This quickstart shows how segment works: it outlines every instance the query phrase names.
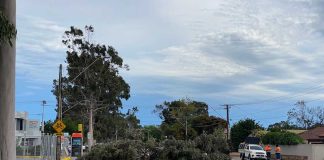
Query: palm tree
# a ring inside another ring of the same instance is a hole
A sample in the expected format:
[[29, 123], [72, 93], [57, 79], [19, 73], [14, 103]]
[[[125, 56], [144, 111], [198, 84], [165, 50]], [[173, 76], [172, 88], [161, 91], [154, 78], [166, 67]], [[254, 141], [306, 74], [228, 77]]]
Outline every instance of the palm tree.
[[[15, 41], [13, 38], [12, 43], [12, 47], [7, 43], [0, 44], [0, 160], [16, 160], [15, 133], [15, 123], [14, 119], [15, 111], [15, 61], [16, 54], [15, 45]], [[10, 23], [15, 24], [16, 18], [16, 0], [0, 0], [0, 9], [8, 19]]]

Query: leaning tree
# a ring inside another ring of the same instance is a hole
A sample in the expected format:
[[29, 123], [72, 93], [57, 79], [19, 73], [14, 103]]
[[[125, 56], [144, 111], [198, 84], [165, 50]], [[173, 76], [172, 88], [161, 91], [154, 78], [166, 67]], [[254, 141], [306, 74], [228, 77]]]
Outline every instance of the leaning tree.
[[[85, 26], [85, 31], [74, 27], [71, 27], [69, 31], [65, 31], [64, 39], [62, 41], [67, 48], [67, 55], [66, 59], [67, 67], [67, 75], [62, 78], [63, 111], [63, 118], [67, 116], [73, 118], [77, 121], [83, 121], [88, 120], [88, 124], [87, 128], [88, 132], [88, 144], [90, 149], [93, 144], [93, 139], [92, 139], [94, 127], [94, 123], [97, 113], [101, 115], [111, 113], [117, 113], [122, 106], [122, 99], [128, 99], [130, 96], [130, 87], [119, 73], [122, 68], [128, 70], [128, 66], [123, 64], [123, 60], [115, 49], [111, 46], [101, 44], [92, 42], [91, 41], [94, 30], [93, 26]], [[53, 94], [58, 95], [57, 80], [54, 80]]]

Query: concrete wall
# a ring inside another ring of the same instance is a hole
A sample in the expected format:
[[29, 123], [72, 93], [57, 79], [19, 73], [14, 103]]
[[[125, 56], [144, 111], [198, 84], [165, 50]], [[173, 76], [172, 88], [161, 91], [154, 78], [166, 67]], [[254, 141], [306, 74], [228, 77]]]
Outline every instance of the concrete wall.
[[324, 160], [324, 144], [312, 144], [313, 154], [314, 159], [312, 160]]
[[290, 155], [307, 156], [308, 158], [308, 160], [312, 160], [312, 155], [313, 157], [312, 150], [312, 145], [310, 144], [302, 144], [298, 145], [292, 145], [286, 146], [284, 145], [280, 146], [282, 150], [282, 154], [285, 155]]
[[[282, 155], [292, 155], [303, 156], [307, 156], [308, 158], [308, 160], [324, 160], [324, 144], [301, 144], [297, 145], [280, 145], [280, 146], [282, 150]], [[274, 153], [275, 146], [271, 146], [273, 150], [272, 149], [272, 153]]]

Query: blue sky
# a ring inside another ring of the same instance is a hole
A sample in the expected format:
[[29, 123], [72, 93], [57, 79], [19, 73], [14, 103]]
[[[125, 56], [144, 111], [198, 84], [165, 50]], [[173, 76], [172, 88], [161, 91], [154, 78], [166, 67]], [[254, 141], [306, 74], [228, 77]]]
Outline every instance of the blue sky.
[[121, 73], [131, 87], [131, 98], [123, 104], [125, 109], [136, 106], [140, 109], [138, 116], [144, 125], [161, 123], [158, 116], [152, 113], [155, 105], [168, 101], [186, 98], [205, 102], [212, 107], [209, 114], [225, 118], [225, 111], [220, 104], [238, 104], [253, 103], [249, 105], [241, 105], [233, 106], [231, 110], [231, 124], [243, 118], [251, 118], [255, 119], [265, 126], [272, 123], [287, 119], [286, 114], [298, 100], [305, 100], [309, 106], [321, 106], [324, 98], [323, 88], [324, 28], [323, 13], [324, 3], [318, 0], [216, 0], [191, 1], [185, 0], [139, 0], [135, 1], [131, 0], [118, 1], [102, 0], [91, 1], [83, 0], [76, 1], [50, 0], [45, 1], [39, 0], [27, 1], [17, 0], [17, 27], [18, 31], [17, 46], [16, 81], [16, 111], [28, 111], [31, 118], [40, 119], [41, 108], [40, 101], [45, 99], [48, 103], [45, 109], [45, 119], [54, 119], [56, 101], [51, 92], [53, 79], [58, 77], [58, 67], [61, 62], [65, 66], [65, 49], [61, 42], [63, 32], [71, 26], [82, 28], [86, 25], [93, 25], [95, 29], [94, 41], [114, 46], [123, 58], [125, 63], [130, 65], [130, 70]]

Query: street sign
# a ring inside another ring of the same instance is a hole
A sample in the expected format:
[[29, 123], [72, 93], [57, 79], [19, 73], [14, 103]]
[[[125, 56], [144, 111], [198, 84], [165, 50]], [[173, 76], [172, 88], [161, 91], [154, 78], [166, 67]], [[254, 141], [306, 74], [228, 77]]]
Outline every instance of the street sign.
[[54, 126], [52, 126], [57, 133], [61, 133], [66, 126], [65, 125], [63, 122], [64, 121], [58, 120], [52, 125]]
[[63, 133], [61, 132], [59, 133], [55, 133], [56, 136], [63, 136]]
[[83, 127], [82, 124], [78, 124], [78, 131], [82, 132], [83, 131]]

